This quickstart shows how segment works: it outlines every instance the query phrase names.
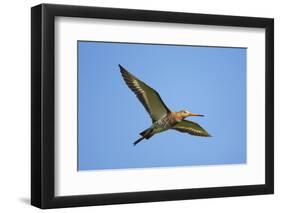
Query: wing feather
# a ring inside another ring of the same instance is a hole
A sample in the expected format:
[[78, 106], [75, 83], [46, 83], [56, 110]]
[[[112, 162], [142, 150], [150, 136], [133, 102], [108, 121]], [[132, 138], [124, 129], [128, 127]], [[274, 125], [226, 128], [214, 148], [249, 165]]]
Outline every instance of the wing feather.
[[188, 133], [192, 135], [199, 136], [210, 137], [209, 133], [205, 130], [198, 124], [194, 122], [187, 120], [183, 120], [177, 124], [173, 127], [173, 129], [181, 132]]
[[165, 115], [170, 112], [170, 111], [161, 98], [157, 91], [150, 87], [146, 84], [133, 75], [120, 65], [119, 65], [122, 76], [124, 80], [127, 85], [135, 94], [141, 103], [142, 103], [146, 110], [149, 114], [153, 122], [157, 121], [159, 119]]

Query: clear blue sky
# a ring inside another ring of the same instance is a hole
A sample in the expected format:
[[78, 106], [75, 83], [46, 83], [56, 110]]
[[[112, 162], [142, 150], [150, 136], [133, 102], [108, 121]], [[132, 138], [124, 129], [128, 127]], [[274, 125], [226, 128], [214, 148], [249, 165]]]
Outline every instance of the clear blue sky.
[[[246, 163], [246, 56], [247, 50], [243, 48], [230, 48], [186, 46], [113, 43], [78, 41], [78, 77], [79, 81], [78, 114], [78, 170], [116, 169], [183, 166], [228, 164], [239, 164]], [[166, 105], [173, 111], [184, 109], [205, 115], [205, 117], [195, 117], [190, 119], [198, 123], [210, 133], [213, 137], [197, 137], [171, 130], [159, 134], [134, 146], [132, 143], [139, 138], [139, 133], [151, 125], [151, 120], [144, 108], [124, 82], [119, 71], [118, 64], [120, 64], [136, 76], [158, 91]]]

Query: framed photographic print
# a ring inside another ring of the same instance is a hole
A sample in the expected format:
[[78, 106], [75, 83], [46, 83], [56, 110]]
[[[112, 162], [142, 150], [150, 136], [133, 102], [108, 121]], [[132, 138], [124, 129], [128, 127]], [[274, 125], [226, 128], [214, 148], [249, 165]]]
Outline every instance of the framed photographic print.
[[32, 70], [32, 81], [31, 200], [32, 205], [42, 208], [51, 208], [145, 202], [249, 195], [272, 194], [274, 190], [274, 154], [273, 150], [274, 126], [274, 20], [269, 18], [243, 17], [171, 12], [44, 4], [31, 8]]

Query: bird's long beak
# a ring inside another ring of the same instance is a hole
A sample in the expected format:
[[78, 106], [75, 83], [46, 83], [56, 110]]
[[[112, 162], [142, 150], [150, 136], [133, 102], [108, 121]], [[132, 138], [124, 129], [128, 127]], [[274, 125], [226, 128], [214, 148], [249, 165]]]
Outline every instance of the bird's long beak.
[[204, 115], [199, 114], [195, 114], [191, 113], [190, 116], [199, 116], [203, 117]]

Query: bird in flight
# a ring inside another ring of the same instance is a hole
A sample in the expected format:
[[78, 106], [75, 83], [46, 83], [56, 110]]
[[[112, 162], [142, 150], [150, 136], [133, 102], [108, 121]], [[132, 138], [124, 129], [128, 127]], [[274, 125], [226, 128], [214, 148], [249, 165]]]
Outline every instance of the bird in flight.
[[152, 125], [140, 133], [140, 138], [133, 143], [135, 145], [142, 141], [144, 139], [149, 139], [154, 135], [161, 132], [171, 129], [177, 130], [177, 131], [190, 134], [195, 136], [199, 136], [210, 137], [207, 131], [203, 129], [200, 125], [192, 121], [186, 120], [184, 119], [190, 116], [202, 116], [204, 115], [196, 114], [192, 113], [186, 110], [182, 110], [177, 112], [173, 112], [169, 110], [169, 109], [162, 100], [158, 92], [133, 75], [129, 72], [123, 67], [119, 64], [120, 71], [124, 80], [128, 87], [132, 90], [139, 100], [143, 105], [150, 116], [152, 120]]

